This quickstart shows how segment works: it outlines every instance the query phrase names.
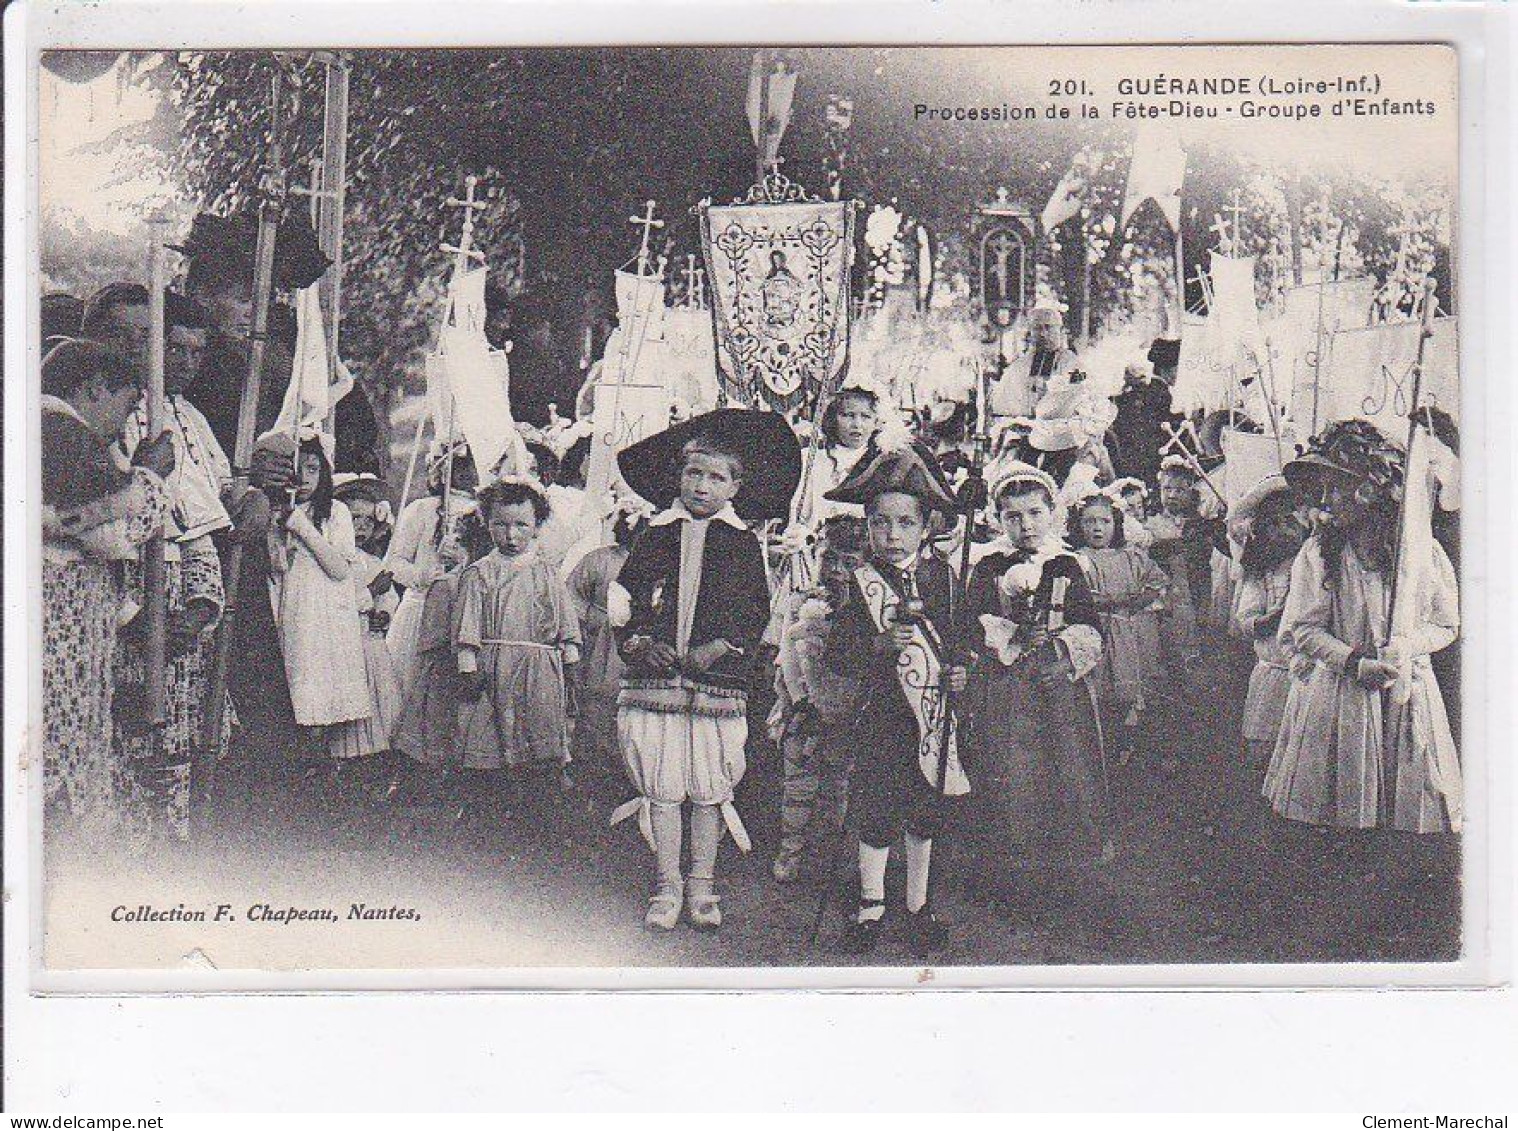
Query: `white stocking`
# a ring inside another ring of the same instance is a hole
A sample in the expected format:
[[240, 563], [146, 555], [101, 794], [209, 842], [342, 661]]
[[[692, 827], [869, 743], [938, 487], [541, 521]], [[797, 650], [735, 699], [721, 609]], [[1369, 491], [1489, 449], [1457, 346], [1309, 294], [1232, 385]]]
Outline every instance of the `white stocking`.
[[858, 917], [860, 922], [880, 918], [884, 915], [885, 877], [889, 855], [889, 848], [875, 848], [861, 842], [859, 848], [859, 866], [861, 878], [861, 901], [879, 901], [876, 905], [859, 908]]
[[905, 902], [907, 911], [915, 915], [926, 905], [928, 900], [932, 845], [932, 839], [922, 839], [908, 832], [905, 837], [906, 859], [906, 889]]

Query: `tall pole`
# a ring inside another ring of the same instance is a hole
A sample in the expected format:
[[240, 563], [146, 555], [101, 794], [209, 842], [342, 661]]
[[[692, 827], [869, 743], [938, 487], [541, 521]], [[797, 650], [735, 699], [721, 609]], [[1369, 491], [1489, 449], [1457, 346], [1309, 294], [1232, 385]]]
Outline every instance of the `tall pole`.
[[756, 71], [758, 75], [758, 109], [757, 122], [756, 185], [763, 185], [767, 172], [767, 158], [769, 123], [769, 91], [768, 58], [766, 50], [760, 49], [756, 53]]
[[1175, 273], [1176, 285], [1176, 319], [1175, 336], [1178, 340], [1182, 337], [1186, 311], [1186, 277], [1182, 229], [1183, 225], [1183, 212], [1178, 208], [1174, 234]]
[[344, 261], [343, 256], [343, 234], [346, 176], [349, 77], [350, 69], [346, 56], [336, 54], [326, 59], [326, 77], [321, 187], [323, 191], [319, 201], [317, 228], [321, 248], [331, 261], [331, 265], [320, 281], [320, 292], [327, 335], [329, 370], [335, 373], [338, 358]]
[[[473, 248], [474, 214], [485, 207], [484, 202], [476, 200], [475, 193], [479, 178], [472, 174], [465, 177], [465, 196], [461, 198], [451, 197], [446, 200], [446, 206], [463, 208], [463, 220], [460, 240], [457, 245], [443, 244], [442, 249], [454, 255], [454, 284], [467, 271], [471, 260], [484, 257]], [[452, 477], [456, 422], [456, 402], [451, 387], [448, 391], [443, 449], [445, 461], [439, 531], [445, 540], [451, 532], [452, 518], [451, 509]], [[454, 289], [451, 284], [445, 323], [454, 317]]]
[[[1423, 305], [1418, 346], [1413, 370], [1408, 429], [1405, 448], [1407, 472], [1411, 471], [1411, 457], [1418, 427], [1418, 414], [1427, 344], [1433, 335], [1433, 325], [1437, 307], [1435, 279], [1425, 278], [1423, 293]], [[1401, 572], [1401, 556], [1406, 537], [1408, 487], [1405, 473], [1401, 498], [1399, 502], [1394, 552], [1392, 558], [1392, 576], [1389, 589], [1384, 639], [1389, 641], [1394, 624]]]
[[[145, 599], [146, 636], [145, 677], [148, 721], [155, 730], [165, 724], [166, 619], [167, 615], [166, 596], [165, 533], [161, 530], [145, 545], [142, 574]], [[167, 219], [162, 213], [155, 213], [149, 220], [150, 243], [148, 257], [149, 301], [149, 344], [146, 390], [146, 427], [142, 442], [148, 443], [157, 439], [164, 430], [165, 320], [165, 302], [166, 268], [164, 256]]]
[[[233, 461], [234, 488], [240, 493], [250, 490], [250, 466], [262, 382], [269, 313], [274, 282], [274, 260], [278, 225], [287, 190], [283, 143], [283, 71], [277, 61], [271, 82], [271, 139], [267, 164], [259, 185], [258, 229], [252, 285], [253, 310], [249, 336], [248, 373], [240, 398]], [[224, 600], [222, 616], [216, 634], [198, 751], [198, 764], [192, 768], [192, 791], [204, 798], [212, 787], [222, 731], [234, 624], [240, 602], [243, 544], [240, 533], [232, 541], [223, 572]]]
[[1091, 267], [1088, 231], [1084, 217], [1078, 217], [1080, 237], [1082, 309], [1081, 322], [1081, 345], [1083, 349], [1089, 345], [1092, 325], [1091, 308]]

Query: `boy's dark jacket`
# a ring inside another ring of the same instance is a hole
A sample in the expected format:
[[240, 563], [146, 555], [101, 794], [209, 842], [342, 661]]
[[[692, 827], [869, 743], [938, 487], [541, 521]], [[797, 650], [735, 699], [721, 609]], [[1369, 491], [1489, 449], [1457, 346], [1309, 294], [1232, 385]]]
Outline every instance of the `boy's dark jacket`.
[[[855, 581], [851, 584], [848, 596], [836, 611], [823, 658], [824, 668], [838, 676], [860, 681], [864, 689], [856, 704], [861, 714], [903, 714], [911, 728], [903, 730], [902, 740], [916, 749], [916, 725], [897, 677], [895, 652], [876, 647], [879, 633]], [[956, 623], [961, 597], [958, 580], [947, 562], [935, 555], [924, 558], [915, 569], [918, 595], [946, 650], [940, 662], [949, 665], [965, 662]], [[899, 595], [903, 590], [900, 570], [872, 560], [870, 564]], [[855, 726], [864, 720], [854, 719]]]
[[[740, 690], [748, 689], [760, 642], [770, 616], [769, 594], [761, 548], [754, 533], [713, 520], [709, 523], [705, 541], [700, 586], [689, 644], [692, 649], [721, 637], [742, 650], [742, 655], [727, 654], [699, 678], [716, 687]], [[627, 640], [640, 635], [675, 646], [682, 521], [648, 527], [634, 545], [616, 580], [631, 597], [631, 620], [616, 633], [631, 679], [657, 678], [658, 674], [624, 653]]]

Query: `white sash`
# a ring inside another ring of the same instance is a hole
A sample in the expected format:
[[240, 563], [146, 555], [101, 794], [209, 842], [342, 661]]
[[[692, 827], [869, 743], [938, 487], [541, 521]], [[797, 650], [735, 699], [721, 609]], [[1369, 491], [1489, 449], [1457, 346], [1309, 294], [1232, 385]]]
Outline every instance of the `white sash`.
[[[945, 697], [941, 686], [942, 666], [934, 638], [930, 639], [922, 624], [913, 625], [913, 641], [898, 657], [896, 675], [919, 727], [918, 765], [926, 780], [936, 789], [940, 788], [939, 769], [942, 741], [942, 728], [945, 723]], [[867, 608], [878, 631], [884, 631], [895, 625], [900, 596], [871, 565], [866, 564], [855, 570], [855, 577]], [[949, 796], [962, 796], [971, 790], [959, 760], [957, 728], [951, 714], [946, 722], [950, 728], [947, 757], [942, 792]]]

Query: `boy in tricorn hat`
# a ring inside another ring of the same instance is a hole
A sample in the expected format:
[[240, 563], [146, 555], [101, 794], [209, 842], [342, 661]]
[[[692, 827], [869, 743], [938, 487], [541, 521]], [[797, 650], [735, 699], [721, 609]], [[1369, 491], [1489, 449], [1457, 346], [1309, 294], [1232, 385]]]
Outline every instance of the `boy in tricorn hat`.
[[[728, 408], [703, 415], [648, 438], [619, 454], [619, 469], [630, 487], [660, 510], [633, 546], [612, 590], [631, 612], [617, 634], [626, 669], [618, 699], [618, 737], [627, 770], [641, 795], [613, 813], [613, 823], [634, 815], [657, 858], [658, 882], [644, 921], [649, 928], [669, 931], [677, 925], [683, 899], [693, 927], [714, 930], [722, 921], [715, 888], [716, 855], [724, 823], [744, 851], [750, 842], [731, 800], [745, 769], [746, 695], [758, 646], [769, 617], [769, 597], [762, 550], [747, 521], [785, 516], [802, 470], [799, 447], [783, 416]], [[689, 879], [682, 873], [683, 805], [690, 801], [691, 861]]]
[[959, 583], [945, 560], [922, 552], [932, 512], [953, 513], [956, 501], [929, 454], [911, 445], [883, 451], [872, 444], [843, 483], [825, 497], [836, 502], [861, 504], [866, 508], [867, 558], [854, 572], [848, 593], [835, 612], [824, 655], [824, 668], [860, 684], [859, 709], [844, 726], [846, 746], [856, 752], [848, 812], [859, 837], [860, 901], [843, 939], [844, 950], [862, 956], [877, 946], [885, 915], [885, 874], [892, 844], [904, 837], [909, 944], [914, 955], [925, 956], [943, 944], [944, 932], [931, 907], [929, 885], [933, 840], [943, 822], [945, 797], [962, 795], [970, 790], [959, 764], [946, 695], [964, 690], [965, 670], [958, 658], [953, 622]]

